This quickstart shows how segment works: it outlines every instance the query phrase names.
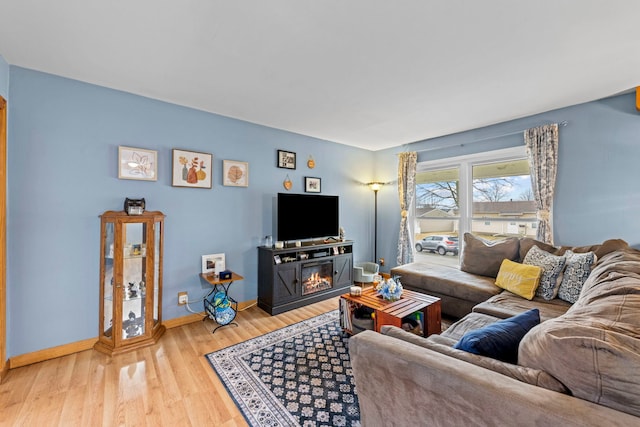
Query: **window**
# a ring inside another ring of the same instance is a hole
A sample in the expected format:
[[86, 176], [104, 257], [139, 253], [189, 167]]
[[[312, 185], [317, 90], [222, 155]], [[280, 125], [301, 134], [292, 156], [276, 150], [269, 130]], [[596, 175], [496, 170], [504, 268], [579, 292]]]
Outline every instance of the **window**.
[[[443, 235], [458, 237], [459, 224], [459, 205], [458, 201], [459, 187], [459, 167], [442, 167], [420, 164], [416, 173], [415, 241], [420, 242], [422, 238], [424, 243], [417, 253], [419, 257], [426, 256], [432, 257], [431, 261], [444, 264], [457, 264], [457, 246], [455, 251], [444, 252], [444, 256], [434, 255], [437, 248], [435, 243], [437, 239], [441, 240]], [[431, 246], [428, 242], [434, 242]]]
[[418, 163], [416, 177], [416, 241], [435, 234], [459, 236], [468, 231], [487, 240], [497, 240], [512, 236], [520, 236], [527, 235], [535, 237], [536, 211], [532, 193], [529, 166], [524, 146], [455, 158]]
[[[500, 239], [509, 236], [521, 236], [528, 235], [526, 225], [536, 220], [536, 211], [533, 197], [528, 160], [524, 158], [516, 158], [492, 162], [485, 162], [472, 165], [472, 179], [473, 195], [471, 232], [489, 240]], [[518, 221], [514, 221], [517, 217]]]

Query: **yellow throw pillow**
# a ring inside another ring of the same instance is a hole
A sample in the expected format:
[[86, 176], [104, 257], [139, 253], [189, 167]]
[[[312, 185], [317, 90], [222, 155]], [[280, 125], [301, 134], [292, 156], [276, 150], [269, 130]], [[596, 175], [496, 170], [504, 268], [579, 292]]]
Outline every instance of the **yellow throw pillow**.
[[496, 280], [495, 284], [499, 287], [529, 300], [533, 298], [539, 285], [541, 276], [543, 269], [538, 266], [521, 264], [504, 258], [501, 264]]

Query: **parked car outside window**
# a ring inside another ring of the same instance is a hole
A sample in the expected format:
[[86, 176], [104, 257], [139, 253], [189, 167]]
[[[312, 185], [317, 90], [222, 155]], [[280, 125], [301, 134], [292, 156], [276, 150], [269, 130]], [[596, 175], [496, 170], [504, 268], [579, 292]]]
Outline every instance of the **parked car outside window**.
[[434, 235], [424, 237], [423, 239], [416, 243], [415, 247], [418, 252], [424, 251], [435, 252], [441, 255], [446, 255], [447, 252], [451, 252], [456, 256], [458, 253], [458, 237], [449, 235]]

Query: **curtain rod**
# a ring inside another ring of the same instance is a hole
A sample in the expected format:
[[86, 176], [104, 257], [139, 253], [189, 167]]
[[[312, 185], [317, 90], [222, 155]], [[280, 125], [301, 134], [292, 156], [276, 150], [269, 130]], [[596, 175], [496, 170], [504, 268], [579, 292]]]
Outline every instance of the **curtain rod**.
[[[457, 144], [440, 146], [438, 147], [432, 147], [417, 151], [421, 152], [432, 151], [436, 150], [449, 148], [456, 147], [463, 147], [466, 145], [473, 144], [478, 142], [482, 142], [488, 140], [500, 138], [504, 137], [519, 134], [531, 128], [523, 129], [511, 132], [478, 139], [468, 142]], [[558, 122], [558, 126], [562, 126], [563, 127], [567, 126], [568, 123], [565, 119], [564, 121]]]

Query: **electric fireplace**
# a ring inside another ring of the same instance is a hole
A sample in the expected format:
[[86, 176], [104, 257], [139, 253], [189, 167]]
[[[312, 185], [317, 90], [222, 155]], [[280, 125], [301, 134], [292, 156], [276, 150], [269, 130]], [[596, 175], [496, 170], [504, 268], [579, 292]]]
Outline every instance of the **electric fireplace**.
[[333, 288], [333, 262], [331, 261], [319, 263], [303, 264], [302, 271], [302, 296], [311, 294]]

